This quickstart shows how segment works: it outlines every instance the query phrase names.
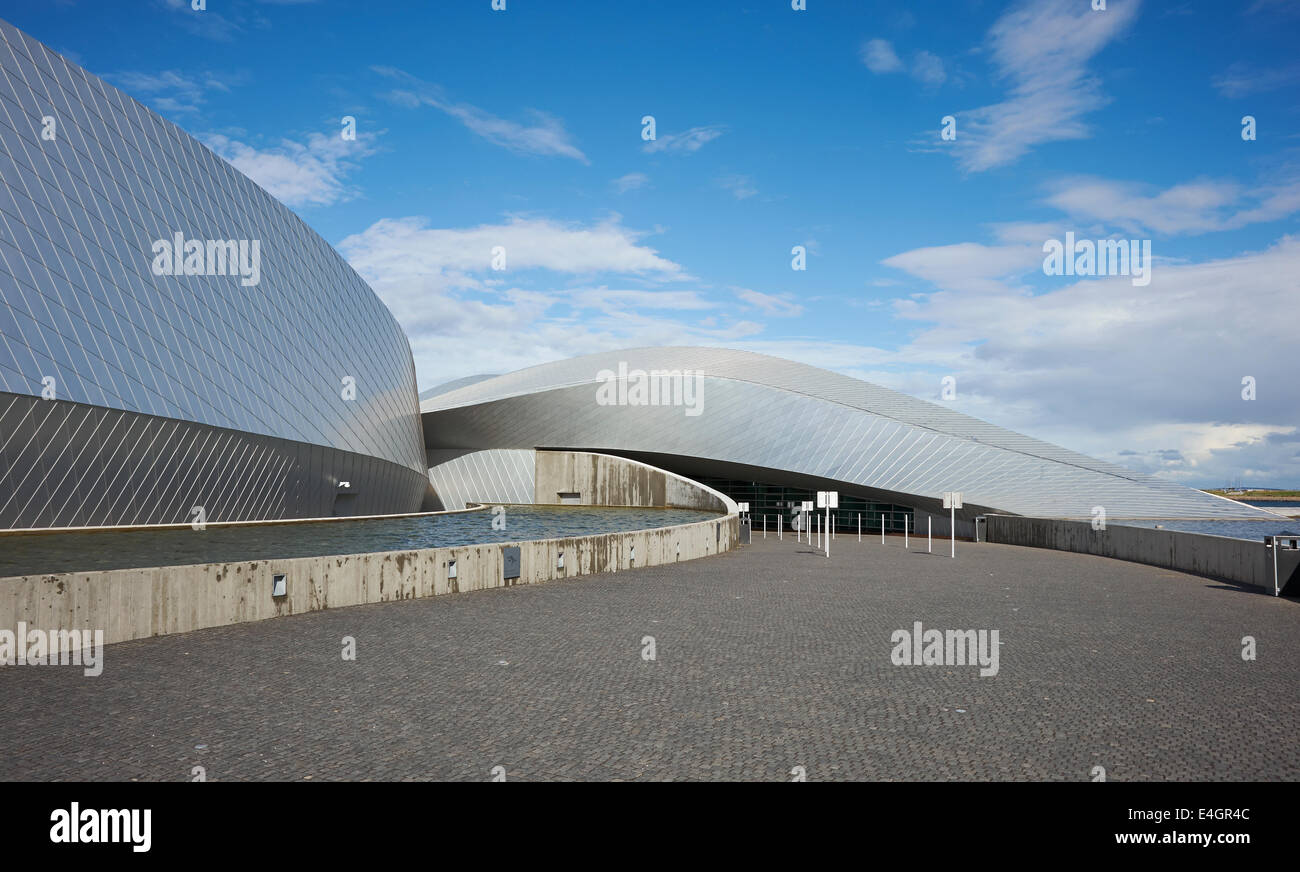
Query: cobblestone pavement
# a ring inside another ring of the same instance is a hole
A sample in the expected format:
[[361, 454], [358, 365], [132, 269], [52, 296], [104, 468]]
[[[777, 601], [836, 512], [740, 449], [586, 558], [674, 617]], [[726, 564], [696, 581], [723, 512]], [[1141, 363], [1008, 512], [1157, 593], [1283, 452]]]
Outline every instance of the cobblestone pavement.
[[[356, 607], [108, 646], [101, 677], [83, 677], [79, 667], [0, 667], [0, 713], [6, 726], [0, 779], [186, 780], [202, 765], [209, 780], [487, 779], [498, 765], [513, 779], [789, 779], [802, 766], [809, 779], [1054, 779], [1084, 781], [1101, 765], [1108, 781], [1300, 778], [1300, 657], [1300, 604], [1188, 575], [1091, 556], [959, 542], [957, 559], [891, 541], [836, 539], [829, 561], [802, 544], [770, 537], [731, 554], [681, 564], [532, 586]], [[890, 634], [917, 621], [936, 629], [998, 629], [1001, 641], [999, 674], [981, 679], [975, 666], [894, 666]], [[1242, 636], [1257, 639], [1258, 660], [1242, 660]], [[344, 636], [356, 638], [357, 661], [341, 659]], [[642, 659], [644, 636], [654, 636], [656, 660]]]

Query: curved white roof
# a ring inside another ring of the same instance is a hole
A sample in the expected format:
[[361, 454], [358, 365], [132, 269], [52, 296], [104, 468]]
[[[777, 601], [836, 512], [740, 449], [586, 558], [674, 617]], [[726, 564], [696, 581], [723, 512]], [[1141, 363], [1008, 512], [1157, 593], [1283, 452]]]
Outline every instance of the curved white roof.
[[[1270, 513], [1062, 448], [878, 385], [800, 363], [750, 352], [708, 347], [651, 347], [593, 354], [524, 369], [441, 393], [421, 404], [429, 448], [478, 449], [552, 447], [676, 455], [772, 469], [843, 483], [845, 490], [881, 491], [933, 500], [948, 490], [959, 490], [971, 506], [1019, 514], [1059, 517], [1091, 517], [1094, 506], [1103, 506], [1108, 517], [1275, 517]], [[702, 404], [697, 416], [670, 405], [609, 406], [598, 403], [596, 388], [622, 365], [627, 372], [687, 370], [702, 373]]]

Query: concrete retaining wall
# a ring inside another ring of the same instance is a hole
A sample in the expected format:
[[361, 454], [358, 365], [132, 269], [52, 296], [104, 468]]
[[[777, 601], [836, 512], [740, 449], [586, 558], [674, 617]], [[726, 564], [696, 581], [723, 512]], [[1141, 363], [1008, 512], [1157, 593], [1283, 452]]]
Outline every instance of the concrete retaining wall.
[[[19, 621], [44, 629], [103, 628], [106, 643], [188, 631], [331, 608], [524, 584], [693, 559], [731, 550], [739, 534], [735, 514], [696, 523], [644, 531], [525, 542], [278, 560], [0, 578], [0, 627], [15, 629]], [[516, 580], [503, 578], [505, 547], [520, 548], [520, 576]], [[273, 575], [286, 575], [287, 596], [272, 598]], [[457, 577], [450, 577], [450, 562], [455, 560]]]
[[690, 508], [723, 512], [736, 511], [735, 504], [718, 492], [678, 475], [641, 462], [616, 456], [585, 452], [537, 450], [535, 460], [535, 484], [534, 503], [539, 504], [561, 503], [560, 494], [579, 494], [579, 504], [613, 506]]
[[[987, 542], [1046, 548], [1092, 554], [1167, 568], [1258, 587], [1271, 594], [1274, 589], [1273, 555], [1261, 541], [1253, 541], [1201, 534], [1108, 524], [1104, 530], [1093, 530], [1090, 522], [993, 515], [987, 515]], [[1300, 552], [1278, 551], [1278, 567], [1282, 587], [1298, 570]]]
[[[717, 519], [636, 532], [407, 551], [0, 578], [0, 628], [16, 629], [19, 622], [45, 629], [102, 629], [107, 643], [253, 621], [323, 609], [516, 585], [695, 559], [731, 550], [740, 539], [736, 504], [717, 491], [643, 463], [610, 456], [577, 452], [537, 451], [538, 479], [561, 491], [581, 493], [584, 505], [698, 508], [724, 513]], [[520, 548], [519, 578], [504, 579], [504, 548]], [[286, 576], [286, 596], [272, 597], [273, 576]]]

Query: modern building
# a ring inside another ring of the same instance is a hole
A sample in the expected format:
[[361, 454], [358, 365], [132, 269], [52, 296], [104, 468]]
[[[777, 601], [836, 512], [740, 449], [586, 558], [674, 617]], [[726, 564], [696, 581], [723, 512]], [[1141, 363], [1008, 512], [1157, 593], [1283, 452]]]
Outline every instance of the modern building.
[[413, 362], [406, 336], [385, 306], [339, 255], [287, 208], [179, 128], [13, 27], [0, 21], [0, 528], [176, 523], [418, 511], [428, 490]]
[[426, 394], [422, 406], [431, 480], [444, 505], [455, 507], [467, 500], [516, 501], [533, 493], [531, 448], [570, 448], [627, 456], [700, 481], [750, 505], [757, 523], [763, 514], [791, 516], [791, 505], [812, 498], [817, 490], [839, 490], [838, 526], [851, 530], [862, 513], [866, 529], [918, 529], [916, 514], [933, 513], [936, 530], [948, 528], [941, 494], [955, 490], [963, 494], [958, 533], [969, 533], [974, 516], [991, 512], [1062, 518], [1126, 518], [1269, 518], [1271, 513], [1095, 459], [880, 386], [796, 362], [741, 351], [696, 347], [653, 347], [589, 355], [470, 382], [462, 380]]
[[918, 529], [919, 513], [935, 513], [945, 525], [939, 494], [963, 492], [962, 522], [986, 511], [1060, 517], [1270, 517], [1269, 513], [1105, 463], [875, 385], [790, 361], [721, 348], [645, 348], [580, 357], [494, 377], [458, 379], [419, 397], [408, 339], [383, 303], [335, 251], [284, 206], [183, 131], [6, 23], [0, 22], [0, 529], [285, 519], [408, 512], [480, 501], [532, 503], [536, 449], [572, 449], [626, 456], [710, 484], [760, 514], [785, 514], [819, 489], [841, 491], [838, 525]]

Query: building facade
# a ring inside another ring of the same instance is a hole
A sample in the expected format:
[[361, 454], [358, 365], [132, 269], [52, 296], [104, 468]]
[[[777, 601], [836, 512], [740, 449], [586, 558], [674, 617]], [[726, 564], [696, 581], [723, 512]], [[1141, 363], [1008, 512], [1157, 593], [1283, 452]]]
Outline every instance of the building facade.
[[118, 525], [315, 517], [419, 510], [428, 490], [413, 362], [407, 338], [384, 304], [339, 255], [292, 212], [181, 129], [6, 23], [0, 21], [0, 528]]
[[943, 492], [963, 493], [959, 521], [990, 512], [1061, 518], [1276, 518], [1270, 513], [1089, 457], [874, 384], [788, 360], [721, 348], [655, 347], [588, 355], [450, 387], [423, 400], [424, 428], [431, 478], [444, 503], [467, 499], [492, 500], [529, 490], [517, 477], [529, 465], [519, 453], [539, 448], [570, 448], [628, 456], [709, 484], [736, 500], [749, 502], [757, 524], [763, 512], [791, 515], [791, 505], [824, 489], [841, 492], [838, 527], [851, 530], [862, 513], [866, 529], [926, 529], [913, 516], [930, 513], [946, 527], [949, 513], [942, 506]]

